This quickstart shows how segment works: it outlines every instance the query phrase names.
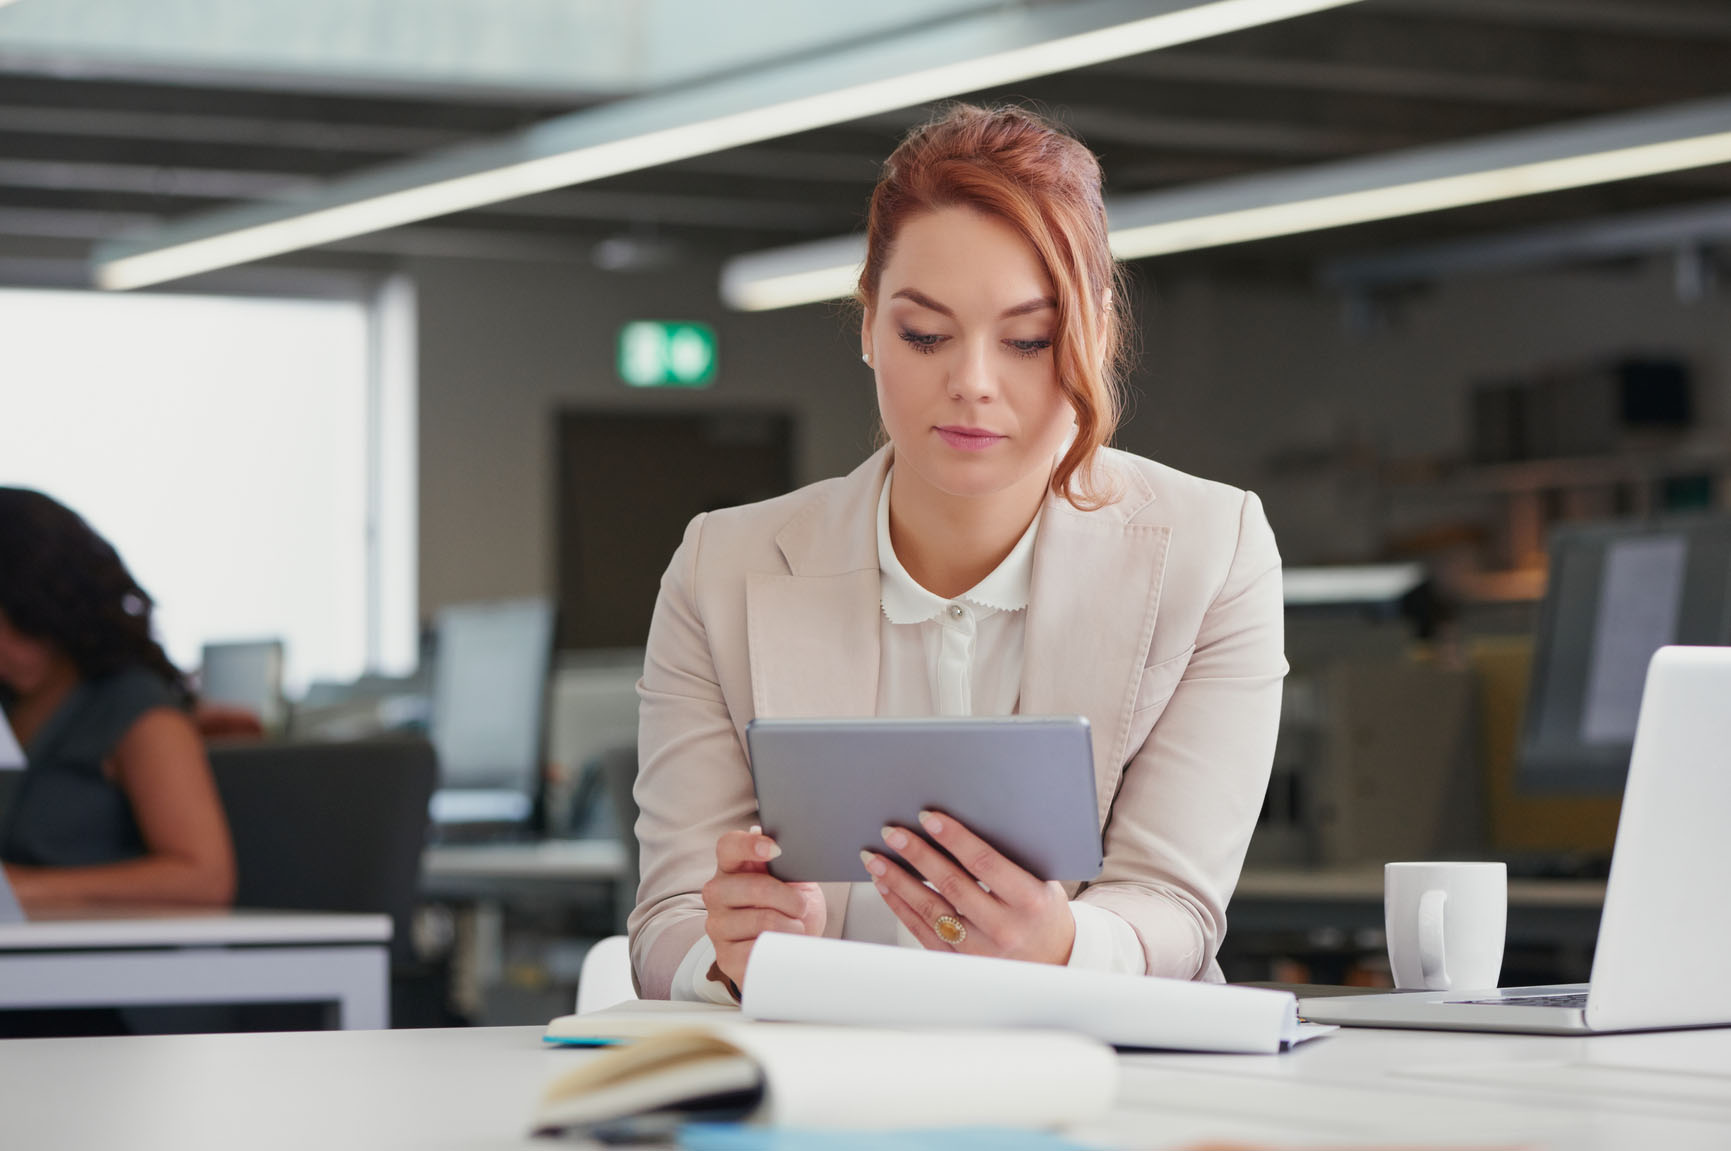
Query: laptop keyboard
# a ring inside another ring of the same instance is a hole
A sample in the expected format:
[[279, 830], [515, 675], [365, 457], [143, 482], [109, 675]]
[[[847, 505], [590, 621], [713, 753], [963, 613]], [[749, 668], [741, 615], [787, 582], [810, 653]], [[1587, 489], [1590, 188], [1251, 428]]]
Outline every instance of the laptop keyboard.
[[1456, 1001], [1447, 1001], [1455, 1004], [1534, 1007], [1554, 1007], [1584, 1009], [1587, 1004], [1588, 994], [1583, 992], [1558, 994], [1526, 996], [1510, 996], [1497, 998]]

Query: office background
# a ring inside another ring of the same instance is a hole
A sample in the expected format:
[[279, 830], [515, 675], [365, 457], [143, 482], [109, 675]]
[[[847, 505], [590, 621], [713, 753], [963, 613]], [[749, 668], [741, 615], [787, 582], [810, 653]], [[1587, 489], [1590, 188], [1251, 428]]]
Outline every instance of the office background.
[[[1139, 354], [1121, 446], [1261, 494], [1289, 566], [1421, 563], [1447, 613], [1441, 662], [1459, 676], [1447, 690], [1416, 679], [1401, 704], [1455, 690], [1452, 715], [1484, 717], [1525, 690], [1525, 670], [1499, 664], [1494, 640], [1529, 637], [1536, 626], [1551, 527], [1730, 505], [1731, 294], [1723, 285], [1731, 223], [1731, 163], [1717, 162], [1579, 187], [1130, 261]], [[151, 291], [351, 301], [366, 316], [365, 387], [375, 406], [363, 498], [388, 540], [366, 544], [364, 664], [415, 691], [414, 632], [456, 605], [544, 596], [560, 604], [567, 649], [630, 647], [630, 635], [585, 635], [581, 493], [599, 483], [637, 491], [670, 465], [647, 421], [638, 450], [585, 471], [583, 421], [685, 417], [696, 438], [787, 449], [785, 480], [795, 485], [849, 470], [872, 446], [875, 404], [848, 309], [832, 301], [757, 312], [729, 308], [717, 288], [729, 260], [855, 230], [881, 158], [930, 105], [924, 102], [199, 274]], [[276, 5], [20, 0], [0, 7], [0, 289], [84, 289], [105, 242], [168, 222], [630, 99], [799, 65], [866, 44], [892, 58], [971, 20], [1013, 24], [1028, 9], [1063, 18], [1102, 4], [880, 3], [857, 13], [811, 4], [408, 3], [403, 0]], [[1423, 166], [1404, 150], [1474, 145], [1513, 132], [1558, 133], [1625, 113], [1665, 114], [1731, 96], [1731, 13], [1710, 0], [1368, 0], [954, 96], [1027, 101], [1069, 124], [1102, 156], [1114, 201], [1358, 160]], [[1304, 759], [1305, 720], [1333, 661], [1409, 662], [1424, 621], [1362, 613], [1301, 627], [1284, 754]], [[698, 322], [714, 328], [718, 367], [708, 388], [634, 389], [620, 378], [620, 329], [639, 320]], [[1492, 846], [1485, 749], [1475, 734], [1435, 767], [1473, 793], [1425, 847]], [[1268, 839], [1260, 860], [1278, 867], [1371, 857], [1370, 849], [1315, 836], [1299, 844]], [[16, 411], [55, 381], [9, 371], [0, 337], [0, 402]], [[1680, 389], [1684, 406], [1630, 415], [1626, 389]], [[768, 493], [756, 482], [717, 489], [711, 505]], [[566, 653], [567, 674], [629, 665]], [[1602, 850], [1602, 822], [1578, 846]]]

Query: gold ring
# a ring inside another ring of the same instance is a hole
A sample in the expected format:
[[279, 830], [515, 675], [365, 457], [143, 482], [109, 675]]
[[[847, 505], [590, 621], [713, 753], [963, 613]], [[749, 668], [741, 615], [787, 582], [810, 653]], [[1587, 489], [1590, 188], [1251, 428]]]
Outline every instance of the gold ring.
[[964, 942], [967, 936], [967, 929], [960, 919], [952, 915], [946, 914], [938, 917], [934, 923], [934, 931], [943, 942], [952, 946], [958, 946]]

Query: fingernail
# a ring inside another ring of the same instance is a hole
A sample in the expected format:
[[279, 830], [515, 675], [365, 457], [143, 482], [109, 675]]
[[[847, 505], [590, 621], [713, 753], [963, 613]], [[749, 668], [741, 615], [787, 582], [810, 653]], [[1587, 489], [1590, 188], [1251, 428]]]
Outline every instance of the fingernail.
[[927, 831], [934, 835], [941, 833], [944, 826], [942, 821], [936, 813], [923, 809], [919, 814], [918, 818]]
[[749, 833], [754, 835], [761, 834], [762, 830], [761, 825], [750, 825]]
[[772, 841], [764, 839], [758, 842], [756, 846], [756, 853], [759, 858], [766, 860], [773, 860], [782, 854], [780, 847]]
[[880, 832], [888, 845], [898, 850], [906, 847], [908, 842], [906, 834], [899, 829], [886, 826]]
[[862, 849], [860, 855], [863, 864], [870, 873], [880, 876], [885, 873], [886, 866], [880, 857], [868, 850]]
[[888, 895], [888, 889], [886, 885], [882, 883], [875, 883], [874, 886], [877, 892], [881, 895]]

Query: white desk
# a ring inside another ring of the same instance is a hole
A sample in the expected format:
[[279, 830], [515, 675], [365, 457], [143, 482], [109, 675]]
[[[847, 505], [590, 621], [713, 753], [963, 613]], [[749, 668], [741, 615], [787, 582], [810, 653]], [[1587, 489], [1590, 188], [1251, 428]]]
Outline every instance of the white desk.
[[477, 1019], [483, 1015], [487, 990], [503, 978], [507, 904], [556, 902], [568, 906], [593, 906], [609, 926], [599, 933], [624, 930], [624, 918], [635, 899], [635, 875], [628, 876], [625, 849], [618, 840], [550, 840], [513, 844], [444, 845], [428, 848], [422, 855], [421, 891], [424, 897], [460, 902], [452, 997], [461, 1009]]
[[[1245, 977], [1240, 972], [1256, 968], [1233, 964], [1235, 959], [1265, 955], [1265, 937], [1335, 929], [1346, 939], [1373, 932], [1371, 950], [1380, 951], [1384, 919], [1382, 866], [1354, 865], [1312, 869], [1248, 868], [1242, 873], [1228, 908], [1228, 933], [1223, 949], [1229, 977]], [[1514, 878], [1509, 881], [1506, 937], [1511, 960], [1520, 952], [1545, 955], [1554, 974], [1530, 981], [1585, 981], [1596, 939], [1606, 884], [1603, 880]], [[1326, 974], [1318, 976], [1323, 981], [1341, 981]]]
[[271, 1002], [329, 1002], [335, 1004], [339, 1028], [382, 1028], [389, 1025], [388, 946], [393, 926], [386, 915], [272, 912], [244, 910], [200, 912], [184, 910], [88, 912], [0, 925], [0, 1008], [103, 1007]]
[[454, 845], [429, 848], [422, 856], [422, 887], [425, 892], [469, 894], [482, 890], [492, 893], [505, 886], [617, 881], [625, 870], [625, 851], [617, 840], [547, 840], [532, 843], [488, 845]]
[[[1731, 1144], [1731, 1030], [1575, 1039], [1349, 1030], [1282, 1056], [1126, 1055], [1120, 1104], [1106, 1120], [1075, 1135], [1103, 1146], [1183, 1149], [1209, 1140], [1278, 1146], [1521, 1146], [1591, 1151], [1653, 1146], [1675, 1151], [1721, 1151]], [[545, 1080], [591, 1054], [541, 1048], [538, 1027], [469, 1030], [22, 1040], [0, 1043], [0, 1136], [6, 1144], [42, 1151], [121, 1147], [134, 1151], [254, 1148], [446, 1148], [457, 1151], [551, 1146], [525, 1138], [526, 1123]]]

